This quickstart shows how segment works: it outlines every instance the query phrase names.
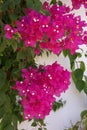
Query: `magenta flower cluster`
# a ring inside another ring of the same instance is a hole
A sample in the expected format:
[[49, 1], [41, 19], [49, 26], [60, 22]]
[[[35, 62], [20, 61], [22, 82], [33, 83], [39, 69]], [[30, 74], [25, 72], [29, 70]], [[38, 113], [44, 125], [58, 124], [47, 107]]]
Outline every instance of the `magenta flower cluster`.
[[51, 65], [43, 66], [39, 66], [39, 68], [34, 68], [30, 67], [29, 69], [24, 68], [23, 70], [22, 68], [22, 81], [17, 81], [15, 86], [13, 88], [18, 91], [20, 96], [22, 97], [21, 102], [21, 103], [23, 107], [24, 112], [24, 116], [25, 120], [28, 119], [35, 119], [33, 118], [40, 119], [44, 119], [46, 115], [50, 115], [49, 114], [52, 109], [53, 104], [56, 99], [55, 98], [56, 96], [59, 97], [61, 93], [66, 91], [67, 90], [69, 85], [70, 85], [70, 72], [66, 70], [58, 64], [56, 62]]
[[19, 31], [15, 28], [13, 28], [8, 24], [6, 24], [4, 28], [5, 32], [6, 32], [5, 36], [7, 37], [5, 38], [12, 39], [13, 35], [14, 35]]
[[70, 0], [72, 1], [72, 5], [74, 9], [79, 9], [81, 6], [82, 4], [86, 9], [87, 7], [87, 0]]
[[[42, 13], [35, 11], [37, 10], [28, 9], [25, 11], [26, 15], [27, 16], [23, 16], [22, 19], [16, 22], [17, 25], [16, 30], [18, 30], [18, 33], [20, 33], [21, 38], [19, 39], [24, 40], [24, 43], [26, 47], [32, 46], [36, 51], [37, 54], [37, 49], [38, 51], [38, 52], [42, 49], [46, 49], [51, 51], [56, 54], [59, 54], [62, 50], [66, 50], [69, 49], [72, 55], [73, 54], [74, 54], [81, 44], [85, 43], [84, 38], [84, 27], [87, 26], [87, 25], [83, 20], [82, 22], [80, 16], [74, 16], [74, 14], [70, 13], [71, 9], [70, 8], [65, 6], [66, 5], [60, 6], [57, 4], [50, 6], [46, 1], [43, 5], [43, 8], [48, 11], [49, 15], [46, 15]], [[15, 33], [15, 29], [12, 30], [10, 26], [6, 25], [5, 27], [6, 37], [10, 39]], [[38, 43], [39, 49], [40, 50], [38, 50], [37, 45]], [[86, 34], [85, 38], [87, 36]]]

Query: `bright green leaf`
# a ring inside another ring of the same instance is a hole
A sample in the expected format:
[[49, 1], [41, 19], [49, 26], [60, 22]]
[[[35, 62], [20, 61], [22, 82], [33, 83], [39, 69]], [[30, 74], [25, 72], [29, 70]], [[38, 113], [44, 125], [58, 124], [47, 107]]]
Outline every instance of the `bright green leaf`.
[[76, 87], [79, 91], [80, 92], [84, 89], [85, 85], [85, 82], [83, 80], [79, 80], [75, 83], [76, 85]]
[[65, 58], [68, 54], [67, 50], [63, 50], [63, 54]]
[[85, 70], [85, 66], [84, 62], [81, 61], [80, 64], [80, 70], [81, 68], [84, 73]]
[[84, 91], [87, 95], [87, 76], [84, 76], [85, 80], [85, 84]]
[[77, 80], [82, 80], [83, 76], [83, 71], [80, 69], [76, 69], [76, 70], [72, 72], [72, 77], [74, 82], [77, 82]]
[[75, 61], [77, 57], [77, 55], [75, 54], [73, 55], [72, 56], [68, 50], [68, 55], [70, 62], [70, 66], [73, 71], [73, 67], [75, 66]]
[[80, 58], [82, 57], [82, 54], [80, 53], [76, 53], [77, 57]]
[[83, 110], [85, 111], [82, 111], [80, 115], [81, 117], [82, 120], [84, 116], [87, 116], [87, 110]]
[[56, 100], [53, 104], [53, 107], [52, 108], [55, 113], [57, 109], [58, 109]]
[[63, 105], [67, 102], [60, 100], [59, 101], [55, 101], [53, 105], [53, 108], [52, 108], [54, 112], [61, 108], [62, 106], [63, 108]]

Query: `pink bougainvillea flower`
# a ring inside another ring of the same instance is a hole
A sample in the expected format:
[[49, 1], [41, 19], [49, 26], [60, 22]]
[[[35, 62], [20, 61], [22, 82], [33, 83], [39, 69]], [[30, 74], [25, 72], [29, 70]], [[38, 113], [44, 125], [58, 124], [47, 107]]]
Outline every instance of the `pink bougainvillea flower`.
[[5, 32], [6, 32], [5, 36], [7, 37], [5, 38], [12, 39], [12, 37], [14, 33], [14, 31], [10, 25], [6, 24], [4, 28]]
[[53, 103], [55, 98], [50, 95], [51, 94], [45, 93], [45, 91], [39, 88], [38, 87], [40, 86], [35, 86], [35, 89], [31, 92], [33, 93], [29, 92], [26, 97], [23, 98], [21, 102], [23, 106], [24, 110], [24, 116], [26, 120], [27, 118], [30, 119], [35, 119], [33, 118], [40, 119], [44, 119], [46, 115], [48, 115], [52, 109], [52, 103]]
[[[65, 5], [59, 6], [57, 2], [56, 4], [50, 6], [46, 1], [43, 6], [44, 9], [48, 10], [49, 14], [50, 15], [46, 15], [37, 11], [32, 9], [28, 9], [24, 12], [27, 14], [20, 19], [22, 20], [17, 21], [17, 29], [21, 37], [20, 41], [21, 40], [23, 40], [26, 47], [33, 47], [34, 49], [39, 45], [40, 48], [37, 49], [46, 49], [51, 51], [56, 54], [61, 54], [59, 53], [63, 50], [70, 50], [71, 54], [75, 54], [76, 50], [80, 47], [78, 46], [84, 43], [84, 27], [86, 27], [87, 25], [84, 21], [82, 21], [80, 16], [76, 16], [70, 12], [73, 10]], [[6, 25], [4, 29], [5, 29], [6, 33], [6, 37], [10, 39], [12, 38], [13, 34], [15, 34], [15, 28], [13, 29], [10, 25]], [[78, 0], [77, 3], [79, 2], [81, 3], [81, 1]], [[85, 34], [85, 39], [87, 36], [87, 34]], [[82, 4], [85, 2], [85, 6], [86, 4], [85, 0]]]
[[30, 67], [29, 69], [22, 69], [22, 76], [23, 80], [21, 81], [17, 81], [15, 86], [13, 88], [19, 92], [19, 94], [22, 98], [21, 103], [23, 107], [24, 113], [24, 118], [27, 119], [32, 119], [36, 118], [39, 119], [43, 119], [49, 114], [52, 109], [52, 106], [55, 100], [55, 96], [60, 96], [62, 92], [65, 92], [70, 84], [70, 72], [69, 72], [62, 67], [56, 62], [51, 65], [43, 66], [39, 66], [39, 68], [34, 68]]
[[69, 73], [66, 69], [65, 71], [64, 68], [58, 64], [57, 63], [58, 62], [53, 63], [52, 65], [48, 65], [45, 67], [46, 71], [44, 74], [45, 79], [44, 77], [45, 81], [47, 81], [47, 87], [49, 84], [49, 87], [47, 89], [52, 92], [53, 92], [53, 95], [60, 96], [61, 92], [63, 92], [68, 89], [69, 83], [70, 85], [70, 79], [69, 81], [70, 77], [70, 71]]
[[36, 55], [39, 55], [41, 52], [41, 50], [37, 48], [35, 48], [34, 51]]
[[11, 39], [12, 39], [13, 35], [17, 33], [17, 29], [16, 28], [12, 28], [9, 24], [6, 24], [4, 28], [4, 29], [6, 33], [5, 34], [6, 38]]
[[74, 9], [78, 9], [82, 6], [80, 5], [84, 5], [85, 8], [87, 8], [87, 0], [70, 0], [72, 1], [72, 5]]
[[49, 3], [45, 1], [43, 4], [43, 9], [48, 10], [50, 9], [50, 7]]

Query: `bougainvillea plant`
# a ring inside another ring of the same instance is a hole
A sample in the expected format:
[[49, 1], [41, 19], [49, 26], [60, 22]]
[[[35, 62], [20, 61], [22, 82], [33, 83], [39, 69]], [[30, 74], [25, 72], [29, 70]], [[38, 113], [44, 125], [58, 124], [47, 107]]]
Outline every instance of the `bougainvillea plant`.
[[[76, 59], [82, 56], [82, 53], [78, 53], [76, 49], [80, 49], [79, 46], [84, 44], [87, 45], [87, 30], [84, 28], [87, 28], [87, 22], [82, 20], [80, 16], [76, 16], [71, 10], [77, 9], [84, 5], [85, 8], [87, 8], [87, 4], [86, 0], [77, 0], [79, 1], [72, 0], [72, 8], [64, 4], [60, 1], [56, 2], [56, 0], [52, 0], [51, 2], [44, 2], [43, 4], [38, 0], [0, 0], [0, 120], [1, 118], [0, 126], [0, 130], [18, 130], [18, 123], [19, 123], [25, 120], [33, 121], [31, 125], [34, 126], [38, 126], [38, 130], [46, 130], [46, 125], [44, 122], [45, 117], [49, 115], [52, 110], [56, 111], [59, 107], [63, 105], [62, 101], [57, 102], [55, 98], [60, 97], [61, 93], [65, 92], [68, 88], [70, 84], [70, 79], [72, 78], [77, 88], [80, 92], [83, 91], [87, 94], [87, 77], [84, 72], [85, 72], [85, 65], [83, 61], [77, 63]], [[69, 58], [70, 62], [71, 71], [70, 72], [55, 61], [52, 65], [40, 65], [38, 66], [35, 62], [35, 56], [42, 55], [43, 51], [49, 52], [49, 54], [53, 53], [59, 56], [62, 52], [64, 56]], [[86, 51], [84, 56], [87, 56]]]

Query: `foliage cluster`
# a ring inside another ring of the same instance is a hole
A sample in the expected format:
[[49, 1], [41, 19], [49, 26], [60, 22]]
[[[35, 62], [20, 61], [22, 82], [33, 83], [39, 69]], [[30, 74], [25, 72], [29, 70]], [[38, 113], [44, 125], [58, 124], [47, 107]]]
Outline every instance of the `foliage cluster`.
[[[23, 109], [19, 102], [20, 102], [18, 95], [18, 92], [13, 90], [12, 87], [15, 83], [17, 80], [21, 80], [21, 69], [24, 68], [29, 68], [29, 66], [31, 66], [35, 68], [37, 66], [34, 59], [36, 55], [34, 52], [34, 49], [31, 47], [25, 47], [24, 42], [19, 40], [20, 35], [18, 35], [14, 37], [10, 40], [5, 37], [4, 27], [6, 24], [10, 24], [13, 27], [17, 26], [16, 25], [16, 21], [21, 19], [21, 17], [25, 15], [24, 12], [27, 8], [31, 8], [43, 13], [44, 14], [49, 15], [48, 11], [47, 10], [43, 10], [41, 1], [39, 0], [0, 0], [0, 120], [1, 118], [0, 126], [0, 130], [18, 130], [18, 122], [22, 122], [24, 120], [23, 117]], [[78, 92], [84, 91], [87, 95], [87, 77], [85, 74], [85, 65], [83, 61], [81, 61], [77, 63], [76, 59], [79, 58], [81, 58], [82, 54], [80, 53], [76, 53], [72, 55], [69, 50], [65, 50], [62, 52], [64, 56], [69, 58], [70, 62], [72, 78], [76, 86], [76, 88], [80, 91]], [[36, 126], [39, 125], [39, 126], [38, 130], [46, 130], [46, 127], [43, 120], [38, 120], [34, 119], [32, 125], [32, 126]], [[53, 109], [55, 111], [65, 104], [61, 101], [57, 102], [54, 102]], [[56, 2], [56, 0], [52, 0], [50, 4], [55, 4]], [[62, 6], [62, 2], [60, 1], [59, 0], [59, 5]], [[86, 56], [87, 56], [86, 52], [85, 55]], [[43, 51], [40, 53], [41, 54]]]

